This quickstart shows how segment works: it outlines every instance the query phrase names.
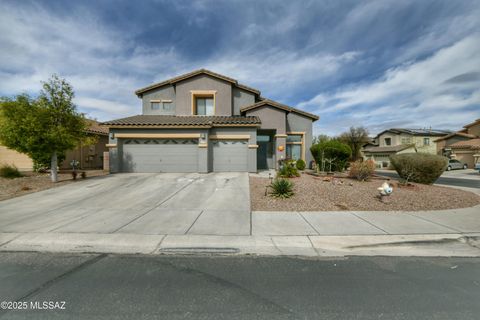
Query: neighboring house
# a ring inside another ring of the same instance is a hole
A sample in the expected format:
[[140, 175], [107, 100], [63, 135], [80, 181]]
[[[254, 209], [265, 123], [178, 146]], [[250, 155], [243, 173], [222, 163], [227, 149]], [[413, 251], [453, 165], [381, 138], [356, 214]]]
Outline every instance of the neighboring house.
[[104, 153], [108, 151], [107, 145], [108, 143], [108, 129], [99, 125], [98, 121], [89, 120], [90, 125], [87, 131], [88, 134], [94, 136], [97, 140], [95, 144], [89, 145], [84, 145], [80, 144], [76, 149], [67, 152], [65, 159], [62, 163], [61, 168], [64, 169], [71, 169], [71, 161], [75, 160], [79, 162], [78, 169], [103, 169], [103, 161]]
[[390, 161], [389, 157], [396, 154], [418, 152], [433, 154], [437, 154], [436, 138], [444, 136], [451, 133], [451, 131], [445, 130], [423, 129], [415, 129], [393, 128], [384, 131], [380, 133], [374, 138], [372, 142], [367, 143], [362, 149], [364, 159], [370, 159], [375, 161], [378, 167], [384, 168], [390, 166]]
[[450, 134], [436, 140], [437, 146], [437, 153], [462, 162], [467, 164], [468, 168], [474, 168], [475, 164], [480, 162], [480, 119], [478, 119], [473, 122], [464, 126], [462, 130]]
[[318, 120], [318, 116], [261, 97], [259, 90], [240, 84], [236, 80], [207, 70], [202, 69], [139, 89], [135, 92], [142, 101], [142, 114], [103, 123], [110, 131], [109, 149], [110, 172], [211, 172], [234, 171], [255, 172], [263, 169], [276, 168], [280, 159], [303, 159], [308, 163], [313, 160], [309, 151], [312, 141], [312, 123]]
[[[75, 149], [70, 151], [67, 151], [65, 160], [61, 163], [61, 169], [71, 169], [70, 162], [73, 160], [78, 160], [80, 169], [102, 169], [103, 165], [103, 153], [108, 150], [106, 146], [108, 142], [108, 129], [99, 125], [97, 121], [89, 120], [90, 125], [87, 131], [88, 134], [96, 136], [97, 142], [93, 145], [84, 146], [80, 145]], [[4, 164], [15, 165], [20, 171], [33, 171], [33, 160], [27, 155], [8, 148], [4, 146], [0, 145], [0, 164]]]
[[13, 165], [17, 167], [21, 171], [32, 171], [33, 167], [33, 162], [31, 158], [27, 155], [8, 148], [0, 144], [0, 165], [8, 164], [9, 165]]

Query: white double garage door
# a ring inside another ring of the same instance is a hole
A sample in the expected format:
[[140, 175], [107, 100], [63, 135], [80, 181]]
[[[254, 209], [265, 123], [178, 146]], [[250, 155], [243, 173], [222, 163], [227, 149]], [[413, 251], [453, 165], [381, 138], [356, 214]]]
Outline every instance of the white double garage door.
[[236, 171], [243, 172], [248, 171], [248, 144], [247, 140], [210, 140], [208, 152], [201, 154], [203, 148], [199, 148], [198, 139], [123, 139], [122, 143], [123, 149], [121, 172], [199, 172], [199, 161], [205, 161], [205, 167], [216, 172], [221, 172]]

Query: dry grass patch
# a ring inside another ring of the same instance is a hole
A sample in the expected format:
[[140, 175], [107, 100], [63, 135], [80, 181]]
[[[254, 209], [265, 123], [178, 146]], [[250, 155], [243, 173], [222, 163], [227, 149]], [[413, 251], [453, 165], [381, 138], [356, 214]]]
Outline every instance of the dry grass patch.
[[363, 182], [347, 178], [337, 178], [335, 183], [325, 181], [321, 178], [305, 174], [300, 177], [291, 179], [294, 184], [294, 195], [287, 199], [278, 199], [265, 194], [265, 188], [271, 181], [267, 178], [250, 177], [250, 186], [251, 206], [254, 211], [364, 211], [388, 211], [401, 210], [408, 211], [449, 209], [470, 207], [480, 204], [480, 196], [470, 192], [447, 187], [414, 184], [400, 187], [395, 179], [390, 181], [394, 186], [393, 194], [388, 199], [388, 203], [383, 203], [376, 197], [379, 193], [377, 189], [385, 181], [379, 179]]

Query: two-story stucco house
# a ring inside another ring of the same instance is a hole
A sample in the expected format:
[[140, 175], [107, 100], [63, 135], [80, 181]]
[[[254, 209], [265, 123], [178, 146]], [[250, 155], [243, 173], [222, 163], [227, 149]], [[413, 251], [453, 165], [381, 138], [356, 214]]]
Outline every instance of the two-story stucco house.
[[312, 123], [318, 120], [318, 116], [261, 97], [259, 90], [242, 85], [237, 80], [207, 70], [202, 69], [139, 89], [135, 93], [142, 101], [142, 114], [135, 116], [104, 122], [110, 131], [109, 144], [110, 172], [211, 172], [234, 171], [255, 172], [262, 169], [275, 168], [281, 159], [302, 159], [309, 163], [312, 159], [309, 149], [312, 142]]
[[463, 163], [467, 164], [468, 168], [474, 168], [477, 163], [480, 163], [480, 119], [476, 119], [475, 121], [464, 126], [462, 130], [450, 134], [436, 140], [437, 146], [437, 152], [439, 155], [443, 155], [453, 159], [457, 159]]
[[363, 147], [362, 152], [365, 159], [370, 159], [375, 161], [378, 167], [387, 167], [390, 165], [390, 161], [389, 157], [396, 154], [418, 152], [433, 154], [437, 154], [437, 149], [435, 140], [439, 137], [444, 136], [452, 132], [447, 130], [427, 129], [415, 129], [393, 128], [380, 132], [373, 140], [374, 142], [369, 143]]

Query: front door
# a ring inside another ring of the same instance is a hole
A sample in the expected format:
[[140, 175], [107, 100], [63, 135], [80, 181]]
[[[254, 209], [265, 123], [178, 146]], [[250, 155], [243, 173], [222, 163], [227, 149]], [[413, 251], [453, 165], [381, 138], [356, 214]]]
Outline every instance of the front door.
[[258, 135], [257, 138], [258, 149], [257, 150], [257, 169], [260, 170], [265, 170], [272, 166], [273, 159], [272, 158], [272, 147], [271, 136], [267, 135]]

